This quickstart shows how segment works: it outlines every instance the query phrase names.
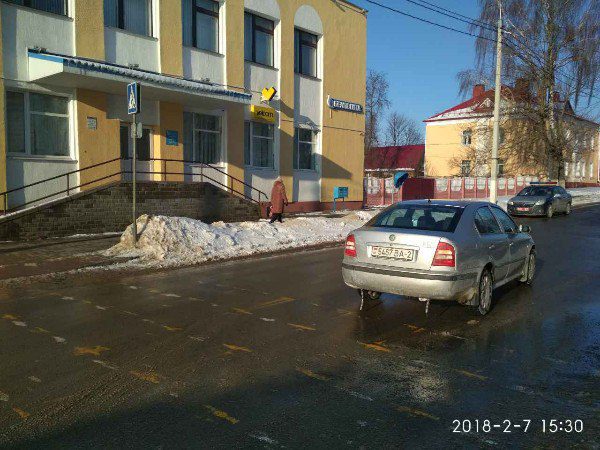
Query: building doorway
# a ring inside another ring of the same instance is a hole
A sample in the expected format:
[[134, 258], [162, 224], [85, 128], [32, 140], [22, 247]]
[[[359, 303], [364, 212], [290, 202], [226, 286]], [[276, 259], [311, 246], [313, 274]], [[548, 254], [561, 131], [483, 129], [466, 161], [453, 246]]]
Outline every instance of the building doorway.
[[[136, 170], [138, 173], [137, 180], [148, 181], [153, 179], [153, 175], [147, 172], [153, 172], [153, 164], [151, 160], [153, 154], [152, 143], [152, 132], [151, 128], [143, 127], [142, 137], [137, 140], [136, 154], [137, 158]], [[120, 153], [122, 160], [122, 171], [131, 172], [132, 168], [133, 144], [133, 139], [131, 136], [131, 124], [127, 123], [122, 123], [120, 127]], [[126, 173], [123, 178], [129, 181], [132, 179], [131, 173]]]

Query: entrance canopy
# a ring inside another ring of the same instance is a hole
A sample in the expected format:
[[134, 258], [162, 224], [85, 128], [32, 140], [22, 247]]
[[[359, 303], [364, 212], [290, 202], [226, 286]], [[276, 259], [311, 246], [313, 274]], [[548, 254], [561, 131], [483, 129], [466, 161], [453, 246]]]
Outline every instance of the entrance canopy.
[[229, 104], [251, 104], [251, 94], [226, 88], [218, 85], [163, 75], [153, 72], [88, 59], [34, 51], [30, 50], [28, 54], [29, 72], [30, 81], [57, 86], [82, 88], [124, 96], [127, 84], [137, 80], [143, 87], [142, 96], [147, 99], [165, 101], [193, 106], [223, 107]]

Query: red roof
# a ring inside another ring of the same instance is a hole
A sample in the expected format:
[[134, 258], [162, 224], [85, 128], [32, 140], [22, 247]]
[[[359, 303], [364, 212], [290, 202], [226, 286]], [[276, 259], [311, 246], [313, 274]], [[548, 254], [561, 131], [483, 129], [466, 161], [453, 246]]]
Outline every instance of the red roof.
[[420, 168], [424, 157], [425, 149], [425, 144], [417, 145], [393, 146], [372, 148], [369, 153], [365, 156], [365, 170], [416, 170]]

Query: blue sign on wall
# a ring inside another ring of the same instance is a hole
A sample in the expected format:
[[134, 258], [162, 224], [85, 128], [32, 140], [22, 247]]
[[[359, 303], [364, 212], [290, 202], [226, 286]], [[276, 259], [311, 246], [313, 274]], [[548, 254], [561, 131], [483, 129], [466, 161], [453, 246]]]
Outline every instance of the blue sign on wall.
[[139, 83], [135, 82], [127, 85], [127, 94], [128, 114], [136, 114], [140, 113], [141, 108], [140, 99], [140, 87]]
[[348, 196], [348, 187], [334, 187], [334, 199], [340, 199], [347, 198]]
[[336, 99], [329, 96], [327, 100], [328, 106], [332, 109], [336, 110], [340, 110], [362, 114], [363, 112], [363, 106], [359, 104], [342, 100]]
[[166, 130], [166, 145], [171, 146], [177, 146], [178, 144], [178, 131], [174, 130]]

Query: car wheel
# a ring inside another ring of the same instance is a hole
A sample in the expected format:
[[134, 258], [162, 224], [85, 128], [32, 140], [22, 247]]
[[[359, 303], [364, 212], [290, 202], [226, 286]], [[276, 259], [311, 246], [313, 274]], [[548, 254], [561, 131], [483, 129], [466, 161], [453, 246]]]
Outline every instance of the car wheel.
[[478, 304], [477, 309], [480, 315], [486, 315], [490, 311], [492, 304], [493, 282], [493, 278], [491, 272], [486, 268], [482, 273], [479, 283], [478, 290]]
[[551, 219], [554, 213], [554, 209], [552, 204], [551, 204], [547, 206], [546, 211], [546, 217]]
[[528, 285], [532, 284], [535, 275], [536, 263], [536, 253], [533, 248], [530, 252], [523, 269], [522, 275], [519, 281]]
[[565, 214], [568, 215], [571, 213], [572, 206], [571, 203], [568, 203], [565, 210]]

